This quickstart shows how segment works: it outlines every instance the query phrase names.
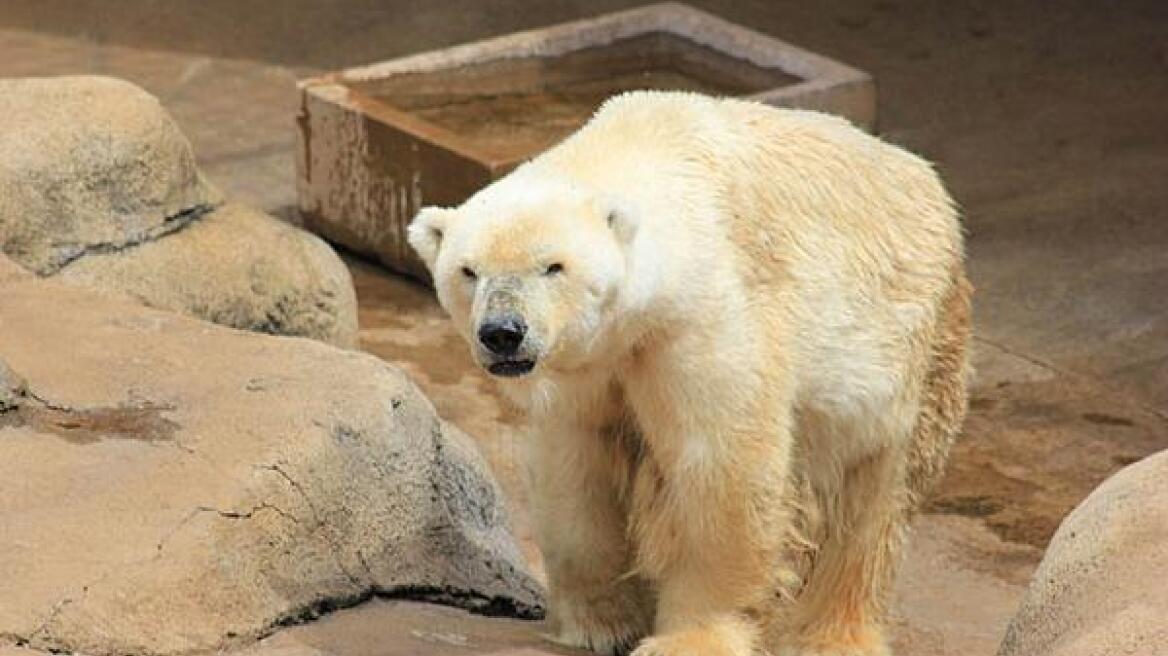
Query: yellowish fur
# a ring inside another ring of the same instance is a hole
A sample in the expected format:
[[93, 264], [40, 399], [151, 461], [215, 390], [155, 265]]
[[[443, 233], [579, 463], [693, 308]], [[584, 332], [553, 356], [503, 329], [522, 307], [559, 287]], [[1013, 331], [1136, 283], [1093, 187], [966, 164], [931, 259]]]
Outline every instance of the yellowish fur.
[[486, 320], [501, 311], [523, 317], [528, 329], [518, 356], [536, 362], [531, 374], [503, 380], [502, 389], [528, 412], [533, 429], [529, 461], [535, 519], [549, 574], [551, 625], [557, 640], [609, 654], [635, 646], [634, 656], [742, 655], [867, 656], [888, 654], [883, 627], [887, 595], [912, 512], [939, 472], [965, 412], [970, 289], [963, 273], [963, 240], [953, 205], [929, 164], [827, 115], [677, 93], [637, 92], [613, 99], [577, 134], [478, 194], [459, 209], [424, 209], [411, 227], [411, 242], [432, 270], [440, 299], [486, 368], [498, 360], [475, 336]]

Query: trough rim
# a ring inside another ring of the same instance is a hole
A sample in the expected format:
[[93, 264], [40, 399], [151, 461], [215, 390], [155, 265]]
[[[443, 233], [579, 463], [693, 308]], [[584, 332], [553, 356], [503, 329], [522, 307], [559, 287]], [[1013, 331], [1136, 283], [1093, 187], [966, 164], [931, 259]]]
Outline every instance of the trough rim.
[[298, 81], [300, 93], [364, 114], [377, 121], [407, 132], [417, 139], [480, 163], [493, 173], [516, 165], [527, 157], [503, 158], [476, 146], [462, 135], [375, 98], [353, 87], [404, 74], [425, 73], [506, 60], [555, 57], [587, 48], [603, 47], [622, 40], [653, 33], [669, 33], [762, 68], [777, 69], [802, 81], [736, 97], [782, 107], [816, 94], [867, 89], [874, 97], [875, 87], [871, 74], [680, 2], [662, 2], [622, 11], [526, 30], [347, 69]]

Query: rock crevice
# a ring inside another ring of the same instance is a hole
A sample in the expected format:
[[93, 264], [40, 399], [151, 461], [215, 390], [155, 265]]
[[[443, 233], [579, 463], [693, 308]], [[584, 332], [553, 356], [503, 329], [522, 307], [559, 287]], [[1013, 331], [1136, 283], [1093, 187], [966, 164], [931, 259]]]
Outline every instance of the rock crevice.
[[58, 260], [46, 269], [41, 271], [41, 275], [53, 275], [84, 257], [91, 255], [109, 255], [123, 253], [147, 243], [153, 242], [181, 231], [221, 206], [221, 204], [204, 203], [182, 210], [173, 216], [165, 217], [160, 226], [148, 232], [114, 242], [99, 242], [79, 245], [72, 248], [66, 247]]

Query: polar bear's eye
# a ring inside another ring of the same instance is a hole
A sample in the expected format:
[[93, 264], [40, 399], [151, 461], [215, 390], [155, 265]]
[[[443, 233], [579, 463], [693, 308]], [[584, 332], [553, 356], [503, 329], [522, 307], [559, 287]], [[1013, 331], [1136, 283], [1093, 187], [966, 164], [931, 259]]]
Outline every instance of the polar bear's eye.
[[550, 276], [558, 274], [562, 272], [564, 268], [562, 263], [553, 263], [546, 268], [544, 274]]
[[477, 275], [475, 271], [468, 267], [461, 267], [461, 272], [465, 278], [469, 280], [473, 280], [477, 279]]

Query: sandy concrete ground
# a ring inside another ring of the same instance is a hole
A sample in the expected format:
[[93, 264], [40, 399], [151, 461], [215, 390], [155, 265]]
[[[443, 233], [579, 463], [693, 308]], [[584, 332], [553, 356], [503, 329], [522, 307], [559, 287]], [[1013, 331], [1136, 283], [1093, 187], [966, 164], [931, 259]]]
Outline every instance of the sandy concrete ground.
[[[992, 654], [1030, 572], [1061, 517], [1106, 475], [1168, 444], [1168, 115], [1168, 4], [1154, 0], [1105, 3], [846, 0], [829, 3], [712, 0], [695, 4], [873, 72], [880, 88], [880, 132], [937, 162], [965, 214], [976, 297], [978, 379], [968, 426], [930, 513], [922, 517], [896, 593], [896, 640], [903, 654]], [[473, 0], [428, 3], [288, 0], [275, 12], [268, 3], [221, 0], [160, 4], [146, 0], [7, 0], [0, 9], [0, 76], [100, 72], [127, 77], [160, 96], [190, 136], [210, 176], [231, 195], [291, 218], [294, 78], [314, 72], [595, 13], [627, 4], [614, 0], [542, 3], [505, 0], [486, 10]], [[364, 348], [409, 370], [447, 418], [476, 435], [513, 498], [518, 533], [527, 536], [513, 417], [508, 417], [426, 291], [355, 259]], [[396, 653], [386, 645], [412, 635], [438, 654], [535, 650], [527, 624], [500, 626], [471, 618], [443, 639], [400, 619], [405, 612], [424, 627], [451, 621], [427, 609], [389, 603], [340, 613], [275, 636], [272, 650], [322, 649], [341, 655]]]

